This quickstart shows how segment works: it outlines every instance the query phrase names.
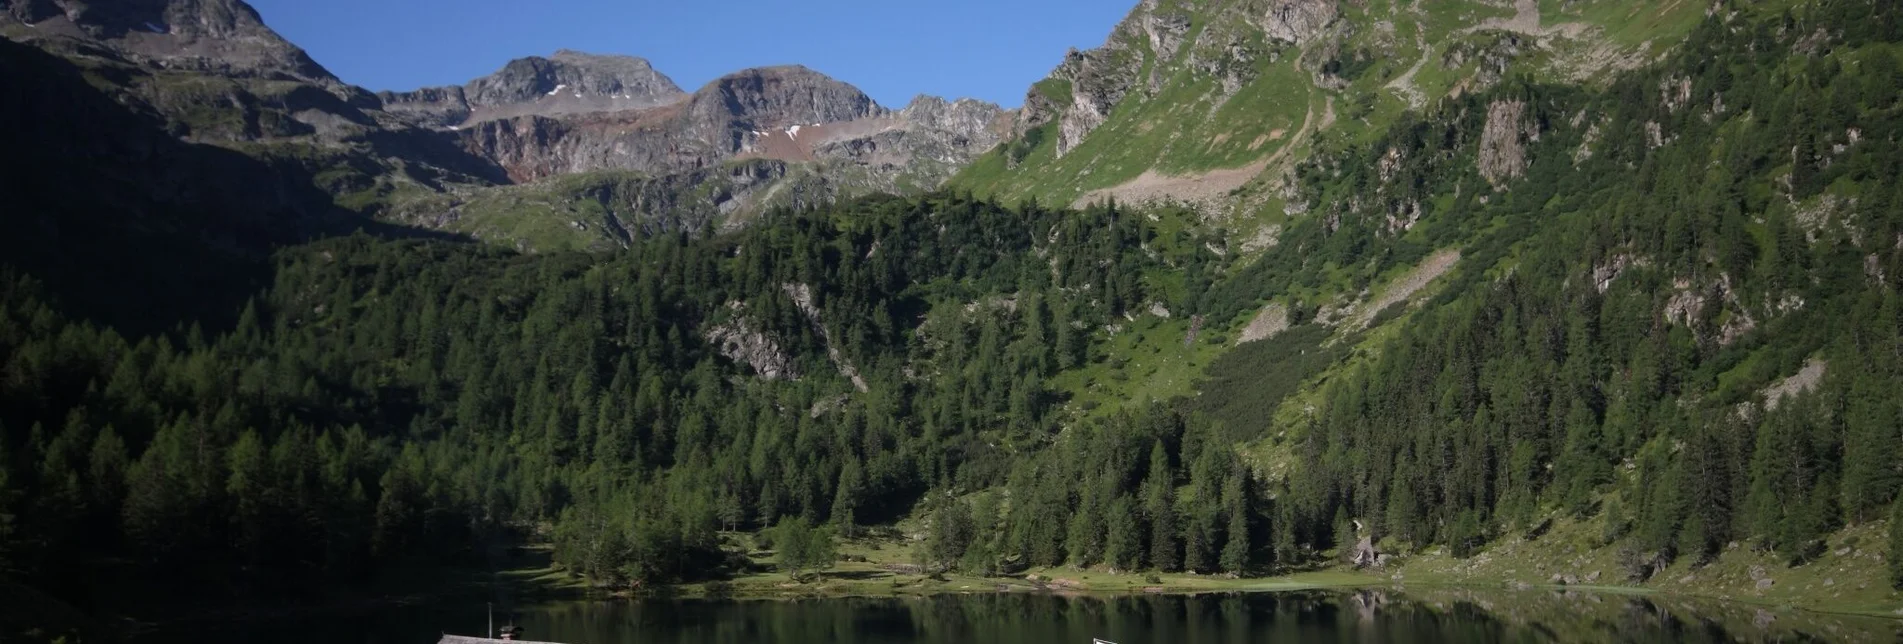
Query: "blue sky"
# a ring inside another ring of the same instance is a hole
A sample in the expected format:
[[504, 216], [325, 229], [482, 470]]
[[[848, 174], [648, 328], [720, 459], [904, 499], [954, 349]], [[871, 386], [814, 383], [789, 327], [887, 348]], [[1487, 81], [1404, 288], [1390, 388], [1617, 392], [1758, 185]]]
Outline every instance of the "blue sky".
[[250, 0], [268, 23], [345, 81], [375, 90], [458, 84], [492, 72], [512, 58], [549, 54], [560, 48], [645, 57], [689, 92], [728, 72], [750, 67], [798, 63], [856, 85], [883, 104], [897, 108], [919, 93], [979, 98], [1015, 108], [1028, 88], [1057, 65], [1068, 47], [1088, 48], [1100, 45], [1113, 26], [1136, 4], [1136, 0], [808, 0], [801, 2], [735, 0]]

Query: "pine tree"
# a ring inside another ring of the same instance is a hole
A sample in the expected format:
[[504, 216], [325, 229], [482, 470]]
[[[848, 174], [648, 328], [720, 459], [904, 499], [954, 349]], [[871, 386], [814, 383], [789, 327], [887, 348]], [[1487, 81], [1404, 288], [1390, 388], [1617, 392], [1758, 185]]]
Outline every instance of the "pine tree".
[[1161, 442], [1155, 442], [1152, 449], [1148, 474], [1143, 486], [1144, 514], [1151, 527], [1149, 561], [1151, 567], [1160, 571], [1175, 571], [1178, 567], [1178, 523], [1174, 500], [1175, 476], [1168, 457]]
[[1247, 476], [1238, 466], [1226, 480], [1223, 489], [1223, 503], [1227, 520], [1225, 535], [1226, 539], [1220, 558], [1221, 569], [1230, 574], [1241, 575], [1250, 572], [1254, 564], [1255, 537], [1252, 516], [1252, 502], [1248, 488]]
[[954, 566], [963, 558], [973, 543], [976, 529], [970, 507], [959, 499], [949, 499], [934, 513], [931, 531], [924, 546], [923, 564], [930, 570], [940, 570]]
[[861, 466], [857, 458], [849, 458], [845, 466], [841, 469], [832, 506], [832, 524], [845, 538], [851, 538], [856, 530], [857, 511], [864, 493], [864, 478]]
[[1856, 373], [1842, 406], [1844, 427], [1842, 502], [1849, 519], [1855, 523], [1879, 515], [1883, 506], [1896, 496], [1901, 481], [1895, 464], [1903, 451], [1897, 437], [1897, 421], [1903, 417], [1895, 396], [1886, 391], [1888, 379], [1865, 368]]
[[1108, 518], [1108, 535], [1105, 541], [1104, 563], [1114, 571], [1132, 571], [1141, 567], [1143, 550], [1142, 543], [1143, 526], [1139, 523], [1134, 502], [1129, 496], [1120, 496], [1111, 505]]
[[265, 556], [268, 503], [267, 461], [263, 442], [255, 431], [246, 431], [227, 452], [229, 475], [225, 491], [235, 504], [231, 519], [235, 530], [240, 551], [254, 564]]
[[836, 559], [835, 545], [831, 532], [822, 527], [815, 527], [801, 516], [782, 520], [775, 529], [774, 541], [777, 552], [777, 562], [795, 580], [802, 580], [802, 573], [809, 570], [822, 570], [830, 566]]

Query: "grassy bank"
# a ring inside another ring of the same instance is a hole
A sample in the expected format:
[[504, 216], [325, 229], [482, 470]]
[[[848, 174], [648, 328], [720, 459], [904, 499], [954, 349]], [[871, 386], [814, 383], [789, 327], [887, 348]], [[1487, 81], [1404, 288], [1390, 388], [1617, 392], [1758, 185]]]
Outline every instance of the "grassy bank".
[[[1340, 565], [1269, 577], [1247, 578], [1181, 573], [1114, 572], [1093, 568], [1035, 568], [1005, 577], [981, 577], [958, 574], [927, 575], [915, 568], [912, 545], [901, 537], [850, 539], [839, 543], [840, 561], [817, 576], [798, 583], [775, 567], [771, 551], [751, 548], [752, 535], [728, 534], [730, 542], [747, 549], [755, 570], [730, 580], [681, 585], [671, 590], [681, 596], [749, 598], [890, 597], [996, 592], [1107, 593], [1159, 593], [1252, 592], [1334, 588], [1405, 588], [1411, 595], [1424, 589], [1475, 589], [1632, 594], [1678, 598], [1700, 598], [1760, 607], [1774, 614], [1803, 611], [1903, 618], [1903, 595], [1886, 584], [1883, 557], [1875, 548], [1886, 533], [1883, 524], [1868, 524], [1834, 534], [1823, 556], [1798, 567], [1742, 544], [1701, 565], [1681, 560], [1644, 582], [1629, 582], [1618, 545], [1601, 545], [1598, 523], [1559, 520], [1535, 539], [1522, 534], [1503, 537], [1471, 558], [1455, 558], [1440, 547], [1398, 556], [1388, 568], [1360, 570]], [[515, 572], [523, 579], [573, 584], [553, 569]]]

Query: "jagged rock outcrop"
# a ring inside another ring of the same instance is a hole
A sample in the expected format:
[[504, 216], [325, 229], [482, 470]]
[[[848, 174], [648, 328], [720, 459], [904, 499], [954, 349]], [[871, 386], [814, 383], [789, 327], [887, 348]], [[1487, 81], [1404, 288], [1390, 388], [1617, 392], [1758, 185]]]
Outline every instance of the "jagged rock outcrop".
[[793, 66], [742, 71], [710, 82], [687, 100], [648, 109], [562, 116], [537, 115], [485, 121], [464, 127], [458, 135], [468, 151], [494, 161], [516, 181], [533, 181], [556, 175], [601, 170], [631, 170], [655, 175], [702, 171], [736, 160], [761, 159], [818, 164], [843, 175], [829, 186], [846, 194], [935, 188], [971, 159], [996, 145], [1006, 130], [1010, 113], [986, 102], [921, 97], [899, 112], [888, 111], [855, 87], [806, 68]]
[[471, 80], [465, 86], [379, 93], [385, 109], [437, 128], [461, 128], [477, 122], [522, 116], [553, 116], [599, 112], [636, 111], [679, 101], [688, 96], [670, 78], [639, 57], [560, 50], [549, 57], [534, 55], [510, 61], [494, 74]]
[[1080, 145], [1089, 134], [1104, 123], [1113, 109], [1123, 100], [1133, 82], [1136, 70], [1127, 64], [1121, 64], [1114, 49], [1103, 49], [1090, 52], [1072, 51], [1061, 70], [1064, 76], [1071, 80], [1072, 93], [1070, 104], [1060, 116], [1056, 153], [1061, 156]]
[[546, 97], [566, 94], [631, 101], [631, 105], [649, 105], [671, 101], [684, 93], [671, 79], [655, 70], [647, 60], [630, 56], [592, 54], [570, 50], [559, 50], [550, 58], [528, 57], [512, 61], [495, 74], [472, 81], [464, 88], [469, 102], [474, 106], [485, 107], [538, 101]]
[[964, 140], [977, 142], [978, 146], [987, 148], [999, 141], [1009, 123], [1004, 120], [1012, 114], [995, 104], [971, 99], [946, 100], [940, 97], [920, 95], [897, 113], [900, 119], [925, 131], [944, 133]]
[[1283, 0], [1272, 3], [1259, 22], [1259, 27], [1271, 38], [1297, 44], [1305, 44], [1323, 34], [1339, 16], [1338, 0]]
[[785, 283], [781, 287], [794, 301], [799, 310], [806, 316], [813, 329], [825, 344], [828, 356], [841, 375], [847, 378], [860, 393], [869, 392], [869, 386], [853, 365], [840, 351], [832, 339], [821, 318], [821, 314], [814, 299], [811, 286], [803, 283]]
[[593, 54], [561, 49], [549, 57], [532, 56], [513, 60], [496, 72], [461, 86], [434, 87], [404, 92], [383, 92], [378, 94], [389, 111], [411, 117], [419, 123], [441, 127], [456, 127], [487, 120], [527, 116], [548, 116], [643, 109], [678, 101], [687, 96], [670, 78], [654, 69], [647, 60], [630, 56]]
[[1522, 101], [1496, 101], [1489, 105], [1488, 116], [1481, 138], [1478, 162], [1478, 168], [1481, 175], [1496, 186], [1523, 175], [1527, 166], [1525, 145], [1530, 135], [1531, 126], [1526, 122], [1526, 104]]
[[1376, 548], [1371, 537], [1363, 535], [1358, 541], [1351, 552], [1350, 561], [1355, 568], [1364, 568], [1376, 565], [1381, 562], [1381, 557]]
[[396, 183], [439, 187], [444, 181], [482, 183], [502, 178], [496, 169], [428, 131], [410, 127], [382, 110], [376, 95], [342, 82], [264, 24], [255, 10], [239, 0], [0, 0], [0, 29], [9, 38], [77, 63], [103, 82], [99, 86], [131, 111], [160, 116], [168, 133], [188, 141], [228, 145], [237, 144], [288, 171], [296, 165], [311, 184], [334, 197], [312, 208], [330, 208], [336, 195], [391, 190]]
[[440, 127], [454, 127], [467, 121], [472, 113], [464, 90], [460, 85], [419, 89], [405, 92], [384, 91], [377, 94], [386, 111], [413, 121], [421, 125]]
[[[231, 146], [296, 165], [326, 208], [345, 201], [362, 214], [473, 233], [462, 216], [487, 203], [491, 219], [528, 192], [539, 206], [523, 208], [524, 216], [575, 217], [559, 204], [601, 198], [608, 221], [572, 221], [590, 248], [639, 231], [700, 230], [743, 222], [771, 205], [808, 206], [871, 192], [903, 192], [936, 188], [970, 160], [997, 145], [1012, 113], [985, 102], [924, 97], [899, 112], [887, 110], [857, 88], [802, 66], [744, 70], [713, 81], [690, 96], [644, 59], [568, 51], [511, 61], [496, 72], [462, 85], [373, 94], [342, 82], [272, 30], [241, 0], [0, 0], [0, 32], [100, 72], [121, 104], [165, 118], [164, 130], [184, 140]], [[607, 170], [602, 178], [525, 191], [504, 185]], [[593, 194], [547, 195], [549, 189], [572, 190], [615, 184]], [[520, 227], [492, 225], [486, 231], [514, 230]]]
[[[95, 42], [126, 55], [135, 61], [163, 68], [198, 71], [241, 77], [289, 76], [341, 90], [346, 87], [299, 48], [269, 29], [251, 6], [237, 0], [4, 0], [4, 16], [33, 27], [42, 38], [70, 38]], [[361, 91], [350, 88], [358, 98], [368, 98]]]
[[819, 124], [850, 121], [884, 114], [885, 110], [857, 88], [802, 66], [795, 65], [744, 70], [719, 78], [697, 91], [690, 100], [686, 113], [695, 126], [721, 127], [737, 123], [757, 129], [782, 128], [804, 124]]
[[990, 103], [967, 99], [951, 101], [931, 96], [919, 96], [905, 108], [886, 117], [864, 120], [837, 127], [822, 127], [800, 135], [812, 144], [812, 154], [817, 160], [845, 162], [867, 170], [867, 179], [879, 190], [894, 191], [906, 187], [929, 189], [941, 184], [972, 159], [997, 145], [1009, 131], [1013, 113]]
[[1061, 157], [1079, 145], [1090, 133], [1103, 124], [1139, 81], [1144, 58], [1136, 49], [1146, 42], [1174, 51], [1183, 45], [1187, 28], [1180, 26], [1184, 19], [1174, 14], [1158, 17], [1156, 0], [1146, 0], [1117, 26], [1102, 46], [1086, 51], [1071, 49], [1049, 78], [1066, 82], [1070, 90], [1069, 96], [1054, 99], [1035, 87], [1027, 94], [1025, 107], [1017, 119], [1014, 135], [1019, 135], [1054, 121], [1059, 124], [1055, 151]]
[[760, 138], [774, 137], [797, 144], [801, 129], [883, 115], [886, 111], [854, 87], [799, 66], [743, 71], [711, 82], [684, 102], [648, 109], [563, 116], [534, 115], [488, 120], [462, 129], [459, 135], [467, 150], [497, 162], [516, 181], [531, 181], [555, 175], [600, 170], [629, 170], [657, 174], [692, 171], [716, 165], [750, 152], [757, 156], [790, 160], [812, 160], [810, 132], [807, 147], [785, 146], [776, 153], [767, 146], [752, 145]]
[[769, 380], [796, 380], [801, 376], [792, 358], [772, 337], [758, 329], [756, 324], [746, 317], [744, 303], [730, 302], [727, 307], [736, 316], [727, 321], [709, 326], [704, 333], [706, 340], [715, 347], [720, 354], [736, 362], [748, 365], [759, 377]]

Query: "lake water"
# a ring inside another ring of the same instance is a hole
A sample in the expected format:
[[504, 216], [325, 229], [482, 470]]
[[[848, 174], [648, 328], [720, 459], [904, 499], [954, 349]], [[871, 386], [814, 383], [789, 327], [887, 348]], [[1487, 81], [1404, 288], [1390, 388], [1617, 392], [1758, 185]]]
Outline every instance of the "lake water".
[[[1094, 637], [1123, 644], [1191, 642], [1570, 642], [1903, 641], [1903, 621], [1783, 610], [1679, 598], [1549, 591], [1408, 590], [1313, 591], [1175, 596], [1063, 596], [1039, 594], [981, 594], [889, 599], [717, 600], [666, 600], [567, 602], [497, 611], [525, 629], [524, 639], [579, 644], [777, 644], [808, 643], [875, 644], [1089, 644]], [[329, 644], [433, 644], [442, 632], [478, 636], [486, 626], [483, 607], [468, 608], [400, 607], [372, 614], [209, 628], [200, 625], [185, 633], [160, 633], [138, 639], [139, 644], [250, 642], [305, 642]]]

